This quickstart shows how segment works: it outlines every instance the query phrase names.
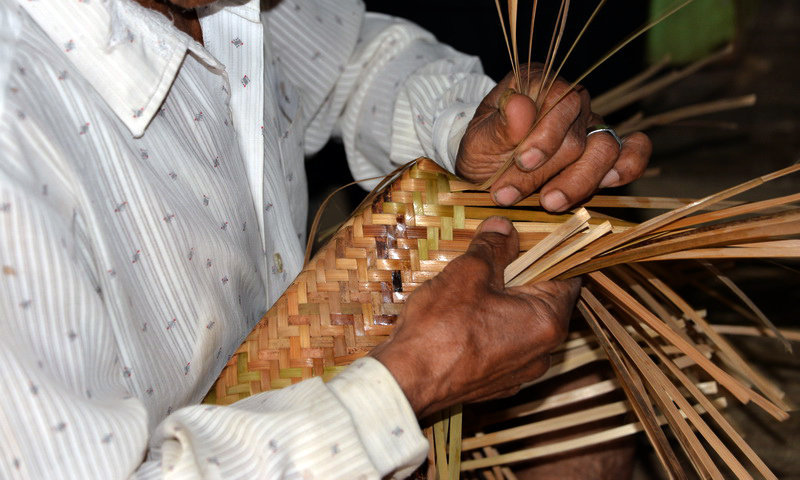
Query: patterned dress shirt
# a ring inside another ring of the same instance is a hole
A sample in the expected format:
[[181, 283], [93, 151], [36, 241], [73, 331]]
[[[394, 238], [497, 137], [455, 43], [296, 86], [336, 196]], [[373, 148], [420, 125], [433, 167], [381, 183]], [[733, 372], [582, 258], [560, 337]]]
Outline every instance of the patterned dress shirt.
[[362, 359], [327, 384], [315, 379], [223, 407], [198, 405], [234, 350], [301, 269], [307, 199], [303, 159], [334, 136], [343, 139], [354, 178], [375, 177], [419, 155], [429, 155], [451, 169], [459, 140], [479, 101], [493, 85], [475, 60], [438, 43], [430, 34], [405, 21], [367, 13], [355, 0], [286, 0], [262, 13], [258, 0], [218, 3], [199, 11], [204, 34], [204, 47], [174, 28], [166, 18], [129, 0], [0, 0], [0, 388], [0, 478], [377, 478], [408, 473], [423, 460], [427, 446], [409, 404], [389, 372], [378, 361]]

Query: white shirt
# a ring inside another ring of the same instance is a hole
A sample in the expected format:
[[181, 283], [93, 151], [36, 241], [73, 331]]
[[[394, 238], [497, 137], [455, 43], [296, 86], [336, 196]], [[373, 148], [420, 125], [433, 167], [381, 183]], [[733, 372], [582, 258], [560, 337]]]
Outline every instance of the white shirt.
[[378, 175], [423, 154], [451, 168], [460, 138], [479, 101], [493, 85], [474, 58], [459, 54], [414, 25], [381, 15], [364, 14], [362, 4], [349, 0], [286, 0], [262, 14], [256, 0], [201, 9], [205, 48], [174, 28], [164, 17], [127, 0], [0, 0], [0, 360], [0, 477], [9, 478], [209, 477], [214, 478], [378, 478], [396, 471], [401, 476], [423, 461], [427, 444], [399, 387], [383, 366], [372, 359], [361, 360], [327, 384], [315, 379], [223, 407], [198, 406], [230, 355], [301, 269], [307, 199], [303, 155], [317, 151], [332, 135], [343, 138], [355, 179]]

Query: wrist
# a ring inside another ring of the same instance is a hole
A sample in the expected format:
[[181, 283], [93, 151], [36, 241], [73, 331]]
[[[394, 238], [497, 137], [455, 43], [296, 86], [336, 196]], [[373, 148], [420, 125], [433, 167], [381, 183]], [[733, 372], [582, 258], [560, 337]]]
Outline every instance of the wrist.
[[417, 355], [411, 353], [411, 349], [398, 348], [389, 341], [380, 347], [372, 351], [370, 355], [381, 363], [391, 374], [403, 392], [417, 417], [420, 418], [428, 414], [434, 398], [432, 386], [431, 376]]

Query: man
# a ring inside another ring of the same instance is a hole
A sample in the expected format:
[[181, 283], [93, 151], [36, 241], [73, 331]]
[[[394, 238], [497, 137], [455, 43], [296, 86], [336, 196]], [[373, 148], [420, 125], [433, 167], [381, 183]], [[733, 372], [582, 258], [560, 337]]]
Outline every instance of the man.
[[[354, 178], [374, 176], [423, 153], [475, 180], [488, 176], [522, 142], [517, 164], [492, 187], [498, 204], [511, 204], [541, 186], [545, 208], [562, 211], [600, 186], [621, 185], [640, 175], [650, 150], [644, 135], [631, 136], [621, 145], [610, 135], [585, 135], [593, 122], [586, 92], [571, 93], [527, 136], [537, 111], [527, 96], [509, 92], [509, 78], [497, 86], [480, 74], [478, 62], [439, 44], [425, 31], [397, 19], [365, 14], [357, 1], [287, 0], [261, 12], [258, 1], [218, 2], [189, 12], [165, 3], [127, 0], [0, 0], [0, 82], [3, 86], [0, 179], [0, 327], [1, 432], [0, 471], [3, 477], [64, 478], [172, 477], [257, 478], [375, 478], [408, 473], [422, 461], [427, 446], [415, 419], [445, 406], [508, 394], [547, 369], [548, 351], [562, 339], [577, 287], [574, 282], [549, 282], [512, 290], [503, 289], [500, 271], [518, 251], [517, 236], [508, 220], [486, 220], [468, 252], [412, 297], [391, 340], [325, 385], [316, 379], [224, 407], [197, 406], [234, 349], [301, 268], [306, 205], [303, 155], [318, 150], [332, 134], [343, 138]], [[493, 321], [518, 334], [500, 338], [485, 335]], [[181, 6], [194, 8], [211, 2], [185, 0]], [[555, 99], [566, 86], [561, 81], [550, 96]]]

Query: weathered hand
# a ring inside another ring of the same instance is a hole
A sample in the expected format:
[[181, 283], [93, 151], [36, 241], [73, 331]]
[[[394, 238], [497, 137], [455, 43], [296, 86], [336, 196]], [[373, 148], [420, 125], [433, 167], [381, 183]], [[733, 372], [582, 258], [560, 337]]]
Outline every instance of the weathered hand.
[[418, 416], [422, 417], [451, 405], [485, 400], [515, 393], [522, 384], [543, 374], [549, 366], [549, 354], [565, 337], [571, 312], [579, 290], [580, 280], [540, 282], [531, 286], [504, 288], [503, 270], [519, 253], [519, 236], [509, 220], [499, 217], [492, 217], [481, 224], [467, 252], [453, 261], [438, 275], [418, 288], [409, 298], [389, 339], [372, 351], [371, 355], [383, 363], [394, 375]]
[[[610, 134], [601, 133], [586, 137], [586, 130], [589, 126], [603, 123], [601, 118], [591, 112], [589, 94], [582, 86], [564, 96], [539, 122], [531, 132], [539, 112], [533, 100], [527, 95], [517, 93], [513, 74], [509, 74], [484, 98], [461, 141], [456, 164], [457, 173], [471, 181], [484, 182], [509, 158], [515, 155], [514, 164], [492, 185], [491, 190], [496, 203], [506, 206], [513, 204], [540, 188], [542, 206], [551, 211], [562, 211], [587, 197], [599, 187], [613, 187], [627, 184], [642, 175], [653, 147], [649, 138], [640, 132], [625, 136], [622, 149]], [[569, 87], [569, 83], [557, 78], [540, 108], [544, 114]], [[542, 75], [541, 66], [532, 66], [529, 92], [532, 96], [538, 90]], [[528, 70], [524, 65], [521, 69], [523, 85]]]

